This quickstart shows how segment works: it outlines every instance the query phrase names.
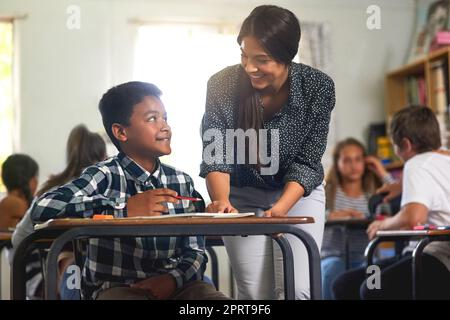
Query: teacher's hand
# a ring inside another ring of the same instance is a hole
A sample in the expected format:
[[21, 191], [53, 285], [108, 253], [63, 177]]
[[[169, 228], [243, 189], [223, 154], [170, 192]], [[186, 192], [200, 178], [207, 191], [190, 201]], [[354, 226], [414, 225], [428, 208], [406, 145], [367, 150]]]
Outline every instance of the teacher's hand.
[[288, 210], [276, 205], [273, 206], [273, 207], [265, 211], [265, 216], [268, 217], [285, 217], [287, 216]]
[[210, 204], [207, 206], [206, 211], [209, 213], [238, 213], [238, 210], [233, 207], [229, 201], [225, 200], [220, 200], [218, 201], [214, 201]]

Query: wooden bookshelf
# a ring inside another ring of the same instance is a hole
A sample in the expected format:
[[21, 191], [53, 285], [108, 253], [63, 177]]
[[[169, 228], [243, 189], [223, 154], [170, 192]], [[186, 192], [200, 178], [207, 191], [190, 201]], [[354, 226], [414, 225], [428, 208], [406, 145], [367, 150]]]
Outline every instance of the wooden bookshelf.
[[[391, 119], [394, 113], [411, 104], [424, 104], [430, 107], [436, 113], [440, 120], [441, 130], [443, 137], [443, 144], [449, 148], [450, 128], [448, 118], [449, 115], [448, 108], [450, 97], [450, 46], [431, 52], [426, 56], [387, 73], [385, 80], [385, 102], [386, 122], [388, 130]], [[438, 92], [443, 92], [439, 89], [445, 89], [446, 93], [446, 98], [445, 107], [443, 107], [443, 96], [438, 96]], [[443, 73], [444, 80], [444, 84], [436, 79], [436, 69], [439, 69], [441, 80]]]

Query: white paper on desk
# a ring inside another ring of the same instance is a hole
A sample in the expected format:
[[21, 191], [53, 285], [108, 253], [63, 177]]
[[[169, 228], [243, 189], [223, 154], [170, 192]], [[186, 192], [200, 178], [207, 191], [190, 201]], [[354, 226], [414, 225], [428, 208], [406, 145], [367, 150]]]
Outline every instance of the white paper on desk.
[[198, 217], [219, 218], [237, 218], [250, 216], [254, 216], [256, 214], [252, 212], [248, 212], [250, 213], [194, 213], [172, 214], [168, 214], [156, 216], [145, 216], [137, 217], [135, 218], [152, 219], [159, 219], [172, 218], [189, 217], [193, 218]]
[[50, 219], [46, 221], [46, 222], [34, 225], [34, 229], [35, 231], [38, 230], [45, 228], [55, 219]]
[[[132, 218], [143, 219], [159, 219], [176, 218], [185, 217], [198, 218], [202, 217], [211, 218], [238, 218], [250, 216], [254, 216], [256, 214], [252, 212], [246, 213], [194, 213], [172, 214], [168, 214], [156, 216], [137, 216]], [[54, 219], [50, 219], [46, 222], [34, 225], [34, 230], [42, 229], [48, 226]], [[120, 219], [126, 219], [125, 217]], [[112, 221], [108, 219], [107, 221]]]

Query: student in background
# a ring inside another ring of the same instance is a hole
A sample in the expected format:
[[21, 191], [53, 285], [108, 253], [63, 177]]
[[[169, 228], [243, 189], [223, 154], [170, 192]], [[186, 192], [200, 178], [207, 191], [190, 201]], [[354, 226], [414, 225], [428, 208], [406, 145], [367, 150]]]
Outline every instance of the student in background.
[[[85, 168], [106, 158], [106, 145], [103, 139], [99, 134], [89, 131], [85, 125], [81, 124], [73, 128], [69, 135], [66, 148], [66, 156], [67, 166], [61, 173], [51, 176], [44, 184], [36, 194], [39, 196], [48, 191], [62, 185], [79, 176]], [[30, 256], [30, 261], [27, 266], [27, 297], [33, 299], [42, 295], [42, 274], [39, 253], [35, 250]], [[17, 226], [12, 237], [12, 242], [13, 248], [16, 248], [24, 238], [34, 232], [34, 227], [30, 215], [29, 209], [22, 220]], [[74, 261], [72, 252], [63, 252], [59, 259], [59, 269], [61, 273]], [[73, 299], [78, 292], [69, 291], [61, 280], [60, 292], [62, 298]]]
[[[118, 155], [87, 168], [80, 177], [55, 190], [45, 193], [34, 202], [31, 213], [34, 222], [39, 222], [54, 218], [76, 217], [81, 218], [91, 218], [94, 214], [107, 214], [119, 217], [154, 216], [164, 214], [175, 214], [196, 211], [191, 201], [178, 201], [176, 195], [198, 197], [190, 176], [160, 162], [159, 157], [170, 154], [171, 129], [167, 122], [167, 114], [160, 98], [161, 92], [157, 87], [151, 84], [140, 82], [128, 82], [112, 88], [105, 93], [100, 101], [99, 107], [106, 132], [119, 151]], [[87, 257], [82, 275], [81, 289], [84, 297], [90, 299], [112, 300], [135, 299], [145, 300], [162, 299], [227, 299], [223, 294], [215, 289], [212, 285], [202, 281], [207, 261], [204, 235], [176, 237], [139, 237], [90, 239], [87, 252]]]
[[[412, 229], [418, 225], [429, 224], [439, 226], [450, 226], [450, 152], [441, 149], [441, 142], [439, 125], [435, 116], [430, 108], [419, 106], [410, 106], [396, 113], [391, 121], [391, 128], [392, 138], [397, 155], [405, 161], [402, 183], [402, 190], [401, 209], [396, 215], [383, 220], [374, 222], [366, 229], [370, 239], [374, 238], [378, 230], [391, 230]], [[411, 244], [404, 252], [403, 258], [397, 261], [380, 262], [380, 289], [368, 290], [365, 279], [366, 275], [364, 267], [344, 273], [336, 280], [333, 289], [337, 299], [411, 299], [412, 295], [412, 259], [411, 254], [415, 245]], [[423, 255], [421, 276], [423, 280], [420, 284], [421, 299], [450, 299], [450, 243], [436, 241], [426, 247]]]
[[[359, 219], [370, 218], [368, 207], [368, 199], [383, 182], [388, 184], [394, 181], [392, 177], [384, 168], [380, 161], [372, 156], [367, 156], [366, 151], [362, 143], [352, 138], [347, 138], [337, 144], [333, 154], [333, 164], [326, 178], [326, 209], [327, 221], [342, 219]], [[350, 260], [350, 268], [359, 267], [364, 261], [364, 250], [368, 243], [368, 239], [364, 230], [349, 230], [347, 235], [343, 234], [344, 230], [339, 226], [326, 226], [324, 236], [321, 253], [322, 281], [323, 295], [324, 299], [333, 299], [331, 287], [333, 281], [345, 271], [345, 246], [344, 237], [348, 236]]]
[[17, 224], [21, 219], [30, 205], [37, 188], [38, 182], [38, 164], [30, 156], [23, 154], [13, 154], [6, 159], [2, 166], [2, 180], [7, 190], [7, 195], [0, 202], [0, 229], [15, 228]]

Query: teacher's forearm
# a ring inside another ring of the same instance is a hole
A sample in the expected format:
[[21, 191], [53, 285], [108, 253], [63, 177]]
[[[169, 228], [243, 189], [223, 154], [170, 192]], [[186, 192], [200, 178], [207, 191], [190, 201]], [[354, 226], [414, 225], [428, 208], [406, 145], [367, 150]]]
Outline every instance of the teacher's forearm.
[[230, 185], [230, 176], [228, 173], [218, 172], [210, 172], [206, 177], [206, 183], [208, 191], [211, 201], [229, 201]]
[[304, 195], [305, 191], [303, 187], [298, 183], [293, 181], [290, 181], [285, 184], [282, 194], [278, 200], [274, 205], [274, 207], [278, 207], [279, 208], [287, 213], [302, 196]]

